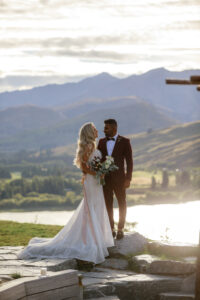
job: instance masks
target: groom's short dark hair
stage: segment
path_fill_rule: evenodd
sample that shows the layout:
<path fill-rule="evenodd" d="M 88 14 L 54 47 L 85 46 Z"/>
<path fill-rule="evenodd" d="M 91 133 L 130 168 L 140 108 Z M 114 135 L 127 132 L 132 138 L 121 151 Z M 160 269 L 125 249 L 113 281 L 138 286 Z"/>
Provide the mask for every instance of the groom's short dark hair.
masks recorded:
<path fill-rule="evenodd" d="M 108 119 L 104 121 L 104 125 L 105 124 L 113 125 L 117 127 L 117 121 L 114 119 Z"/>

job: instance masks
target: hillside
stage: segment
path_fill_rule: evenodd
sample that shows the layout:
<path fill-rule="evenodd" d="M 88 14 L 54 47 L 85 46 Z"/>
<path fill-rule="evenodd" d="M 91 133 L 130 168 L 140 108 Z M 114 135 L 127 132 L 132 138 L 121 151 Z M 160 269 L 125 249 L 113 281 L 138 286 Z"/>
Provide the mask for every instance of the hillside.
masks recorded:
<path fill-rule="evenodd" d="M 159 167 L 157 168 L 166 167 L 175 168 L 200 167 L 200 121 L 196 122 L 180 125 L 174 126 L 168 129 L 154 131 L 150 134 L 144 133 L 129 136 L 134 150 L 134 159 L 136 168 L 140 166 L 147 167 Z"/>
<path fill-rule="evenodd" d="M 91 108 L 89 102 L 80 107 L 78 115 L 76 115 L 78 108 L 71 108 L 66 116 L 67 111 L 62 113 L 65 114 L 65 118 L 62 122 L 54 124 L 46 129 L 44 126 L 34 131 L 27 130 L 15 135 L 13 138 L 12 136 L 0 139 L 0 151 L 18 151 L 22 149 L 33 150 L 46 149 L 73 143 L 77 140 L 79 128 L 86 122 L 94 122 L 102 136 L 103 132 L 104 120 L 108 118 L 116 118 L 118 122 L 121 134 L 128 134 L 146 131 L 150 128 L 154 129 L 165 128 L 177 123 L 177 121 L 167 116 L 165 111 L 158 108 L 136 97 L 129 98 L 121 98 L 104 100 L 102 105 L 99 106 L 94 100 Z M 13 124 L 11 119 L 10 123 L 14 128 L 15 118 Z"/>
<path fill-rule="evenodd" d="M 196 122 L 188 123 L 182 125 L 178 125 L 162 130 L 157 130 L 150 133 L 143 132 L 143 133 L 128 136 L 131 140 L 132 148 L 133 146 L 134 161 L 134 165 L 135 169 L 142 168 L 157 168 L 159 169 L 165 167 L 176 169 L 198 167 L 200 166 L 200 121 Z M 53 149 L 53 155 L 57 157 L 66 153 L 73 156 L 75 152 L 76 144 L 60 147 Z"/>
<path fill-rule="evenodd" d="M 0 138 L 12 136 L 28 130 L 39 129 L 37 128 L 47 127 L 62 121 L 65 117 L 61 112 L 57 112 L 51 109 L 47 108 L 42 108 L 30 105 L 23 105 L 25 106 L 13 107 L 9 108 L 0 111 Z"/>

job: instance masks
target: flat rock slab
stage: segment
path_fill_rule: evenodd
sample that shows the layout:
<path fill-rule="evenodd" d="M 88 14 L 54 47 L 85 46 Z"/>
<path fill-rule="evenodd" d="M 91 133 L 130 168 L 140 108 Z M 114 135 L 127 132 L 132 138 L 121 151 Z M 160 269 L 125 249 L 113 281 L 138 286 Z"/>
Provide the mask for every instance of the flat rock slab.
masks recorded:
<path fill-rule="evenodd" d="M 194 294 L 195 292 L 195 286 L 196 278 L 196 274 L 193 274 L 189 276 L 184 279 L 182 283 L 181 290 L 181 291 L 185 293 L 189 293 Z"/>
<path fill-rule="evenodd" d="M 150 264 L 149 269 L 149 273 L 154 274 L 181 275 L 186 275 L 194 273 L 196 270 L 196 266 L 193 264 L 176 261 L 161 260 L 159 261 L 155 261 Z"/>
<path fill-rule="evenodd" d="M 178 257 L 186 257 L 195 256 L 196 258 L 198 251 L 198 247 L 197 245 L 185 244 L 178 244 L 163 242 L 149 242 L 148 244 L 148 248 L 149 252 L 156 255 L 160 255 L 162 254 L 167 256 Z"/>
<path fill-rule="evenodd" d="M 190 294 L 178 293 L 162 293 L 159 298 L 159 300 L 194 300 L 195 298 L 194 294 Z"/>
<path fill-rule="evenodd" d="M 142 255 L 137 255 L 132 257 L 130 260 L 129 267 L 133 270 L 140 273 L 149 273 L 149 267 L 151 263 L 157 260 L 159 260 L 158 256 L 147 254 L 140 254 Z"/>
<path fill-rule="evenodd" d="M 183 279 L 177 277 L 173 277 L 159 276 L 143 274 L 138 274 L 131 272 L 125 273 L 125 271 L 116 277 L 118 271 L 111 270 L 113 271 L 111 272 L 108 270 L 102 270 L 100 273 L 96 272 L 91 272 L 94 273 L 86 276 L 91 276 L 89 282 L 85 284 L 83 279 L 84 291 L 84 299 L 92 299 L 104 296 L 109 296 L 115 294 L 122 300 L 133 299 L 151 300 L 155 300 L 158 294 L 162 292 L 176 291 L 179 290 Z M 91 278 L 96 278 L 93 285 Z M 100 274 L 102 281 L 98 282 Z M 86 278 L 84 274 L 83 273 L 83 277 Z"/>
<path fill-rule="evenodd" d="M 2 246 L 0 249 L 0 253 L 4 251 L 7 251 L 7 253 L 18 251 L 22 250 L 24 247 L 25 246 Z"/>
<path fill-rule="evenodd" d="M 110 280 L 118 278 L 124 278 L 128 276 L 137 275 L 137 274 L 131 271 L 111 270 L 113 269 L 99 268 L 98 267 L 93 269 L 95 270 L 92 272 L 81 272 L 83 279 L 90 278 L 96 278 Z"/>
<path fill-rule="evenodd" d="M 93 300 L 119 300 L 118 296 L 105 296 L 107 297 L 93 298 Z"/>
<path fill-rule="evenodd" d="M 40 276 L 41 270 L 40 272 L 40 268 L 34 268 L 20 267 L 16 267 L 12 266 L 14 267 L 0 267 L 0 277 L 2 276 L 9 275 L 7 276 L 14 274 L 18 274 L 22 277 L 31 277 Z"/>
<path fill-rule="evenodd" d="M 13 260 L 17 260 L 17 254 L 13 253 L 6 253 L 4 254 L 0 254 L 0 261 Z"/>
<path fill-rule="evenodd" d="M 147 246 L 148 242 L 146 238 L 140 234 L 136 232 L 132 232 L 134 233 L 125 233 L 124 237 L 120 240 L 116 240 L 115 238 L 115 247 L 108 248 L 110 257 L 116 257 L 125 256 L 130 254 L 134 254 L 133 255 L 139 252 L 144 251 L 145 247 Z"/>
<path fill-rule="evenodd" d="M 71 269 L 77 269 L 77 263 L 75 259 L 43 259 L 37 260 L 39 259 L 21 260 L 17 259 L 17 255 L 19 251 L 20 251 L 25 247 L 11 247 L 5 246 L 7 247 L 1 247 L 0 250 L 0 277 L 2 276 L 9 275 L 17 273 L 21 275 L 23 277 L 35 276 L 39 276 L 40 274 L 40 269 L 42 268 L 46 268 L 48 272 L 49 271 L 59 271 Z"/>
<path fill-rule="evenodd" d="M 110 268 L 112 269 L 125 270 L 127 270 L 129 268 L 129 264 L 127 260 L 126 259 L 118 258 L 109 258 L 107 259 L 102 263 L 98 265 L 101 267 Z"/>
<path fill-rule="evenodd" d="M 159 257 L 154 255 L 150 255 L 146 254 L 148 255 L 140 255 L 136 256 L 131 259 L 132 267 L 132 269 L 141 273 L 159 274 L 162 275 L 188 275 L 194 273 L 196 270 L 196 265 L 193 263 L 186 262 L 174 260 L 162 259 Z"/>
<path fill-rule="evenodd" d="M 79 299 L 80 294 L 80 290 L 78 282 L 78 276 L 77 271 L 73 270 L 65 270 L 67 271 L 55 272 L 51 275 L 40 277 L 22 278 L 14 280 L 0 287 L 0 299 L 8 300 L 21 299 L 28 299 L 41 300 L 45 299 L 52 300 L 56 299 L 59 300 L 67 298 L 70 299 Z"/>
<path fill-rule="evenodd" d="M 6 282 L 13 280 L 14 279 L 10 276 L 6 275 L 0 275 L 0 277 L 1 283 Z"/>
<path fill-rule="evenodd" d="M 22 261 L 22 265 L 30 267 L 38 267 L 42 268 L 44 267 L 48 269 L 46 270 L 53 271 L 60 271 L 70 269 L 77 269 L 77 264 L 75 259 L 46 259 L 42 260 L 30 260 Z"/>

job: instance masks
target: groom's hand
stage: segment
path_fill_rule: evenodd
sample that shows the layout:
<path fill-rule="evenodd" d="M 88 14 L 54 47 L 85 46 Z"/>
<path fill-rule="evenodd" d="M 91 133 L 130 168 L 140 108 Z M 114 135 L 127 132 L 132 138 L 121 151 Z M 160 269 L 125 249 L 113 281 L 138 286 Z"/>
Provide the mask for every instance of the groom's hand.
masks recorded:
<path fill-rule="evenodd" d="M 129 188 L 130 186 L 130 180 L 126 179 L 125 178 L 124 186 L 125 188 Z"/>

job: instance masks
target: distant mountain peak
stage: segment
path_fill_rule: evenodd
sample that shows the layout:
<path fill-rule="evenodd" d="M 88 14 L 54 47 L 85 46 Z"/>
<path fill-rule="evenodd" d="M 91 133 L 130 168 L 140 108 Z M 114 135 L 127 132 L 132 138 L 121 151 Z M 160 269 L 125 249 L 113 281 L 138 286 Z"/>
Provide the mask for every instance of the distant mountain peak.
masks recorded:
<path fill-rule="evenodd" d="M 113 76 L 106 72 L 101 72 L 103 73 L 98 73 L 100 74 L 96 75 L 96 77 L 103 78 L 117 78 Z"/>
<path fill-rule="evenodd" d="M 102 83 L 106 82 L 108 83 L 113 82 L 120 79 L 117 79 L 119 78 L 113 76 L 106 72 L 103 72 L 96 75 L 92 76 L 86 78 L 79 82 L 82 83 L 90 83 L 90 82 L 94 83 L 94 82 L 99 84 L 101 81 Z"/>
<path fill-rule="evenodd" d="M 147 71 L 146 73 L 143 73 L 143 75 L 150 74 L 157 74 L 155 75 L 160 74 L 162 74 L 170 72 L 170 71 L 163 67 L 158 68 Z"/>
<path fill-rule="evenodd" d="M 95 79 L 107 79 L 105 80 L 110 79 L 117 79 L 117 78 L 111 75 L 107 72 L 103 72 L 101 73 L 100 73 L 96 75 L 92 76 L 88 78 L 85 78 L 88 79 L 90 78 L 91 80 L 92 78 Z"/>

